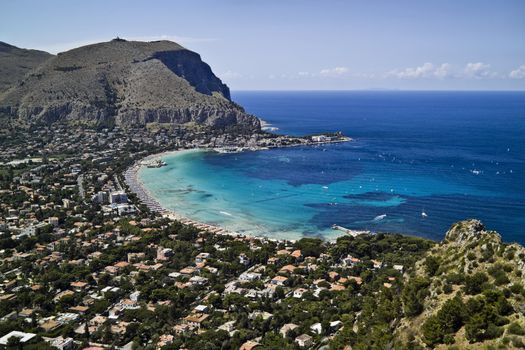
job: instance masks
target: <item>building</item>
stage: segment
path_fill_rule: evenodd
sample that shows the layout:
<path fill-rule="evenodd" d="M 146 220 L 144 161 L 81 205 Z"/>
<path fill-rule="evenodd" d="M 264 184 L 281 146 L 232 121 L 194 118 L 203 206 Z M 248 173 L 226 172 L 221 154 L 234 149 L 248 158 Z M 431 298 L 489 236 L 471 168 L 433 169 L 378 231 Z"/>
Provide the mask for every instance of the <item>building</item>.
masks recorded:
<path fill-rule="evenodd" d="M 200 328 L 202 324 L 209 316 L 208 314 L 191 314 L 187 316 L 184 319 L 189 325 L 194 327 L 196 328 Z"/>
<path fill-rule="evenodd" d="M 283 276 L 275 276 L 271 281 L 271 283 L 275 285 L 282 286 L 287 282 L 288 278 Z"/>
<path fill-rule="evenodd" d="M 307 289 L 303 288 L 296 288 L 298 289 L 294 290 L 293 295 L 294 298 L 300 298 L 298 299 L 302 298 L 304 293 L 307 292 Z"/>
<path fill-rule="evenodd" d="M 125 204 L 128 202 L 128 198 L 126 193 L 123 191 L 114 191 L 116 192 L 111 192 L 109 195 L 109 200 L 110 204 Z"/>
<path fill-rule="evenodd" d="M 288 337 L 288 333 L 298 328 L 299 326 L 295 324 L 291 323 L 289 323 L 282 326 L 279 332 L 282 336 L 284 338 Z"/>
<path fill-rule="evenodd" d="M 246 341 L 248 342 L 243 343 L 239 349 L 240 350 L 251 350 L 261 345 L 257 342 L 253 341 Z"/>
<path fill-rule="evenodd" d="M 160 261 L 164 261 L 169 260 L 169 258 L 173 256 L 174 254 L 173 250 L 170 248 L 164 248 L 159 246 L 157 249 L 157 253 L 156 260 Z"/>
<path fill-rule="evenodd" d="M 5 335 L 0 338 L 0 345 L 7 345 L 11 337 L 15 337 L 18 338 L 20 343 L 25 343 L 33 338 L 37 335 L 33 333 L 28 333 L 17 331 L 11 331 L 11 332 Z"/>
<path fill-rule="evenodd" d="M 44 337 L 44 339 L 49 345 L 60 350 L 72 350 L 74 347 L 74 342 L 73 338 L 64 338 L 61 336 L 59 336 L 55 338 L 48 338 Z"/>
<path fill-rule="evenodd" d="M 309 347 L 313 345 L 313 338 L 310 336 L 306 334 L 303 334 L 295 338 L 295 341 L 300 347 L 305 348 Z"/>
<path fill-rule="evenodd" d="M 321 334 L 322 332 L 322 327 L 321 323 L 318 322 L 310 326 L 310 330 L 314 333 Z"/>

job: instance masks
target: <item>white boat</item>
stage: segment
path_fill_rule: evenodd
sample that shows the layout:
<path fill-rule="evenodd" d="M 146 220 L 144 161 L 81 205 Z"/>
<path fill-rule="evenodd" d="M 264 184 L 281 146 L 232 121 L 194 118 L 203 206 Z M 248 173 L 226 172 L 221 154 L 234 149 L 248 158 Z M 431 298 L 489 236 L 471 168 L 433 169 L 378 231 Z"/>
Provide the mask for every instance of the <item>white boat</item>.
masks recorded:
<path fill-rule="evenodd" d="M 381 214 L 383 215 L 379 215 L 374 218 L 373 221 L 379 221 L 384 219 L 385 217 L 386 219 L 387 214 Z"/>
<path fill-rule="evenodd" d="M 429 216 L 423 211 L 422 210 L 421 215 L 424 219 L 425 218 Z"/>

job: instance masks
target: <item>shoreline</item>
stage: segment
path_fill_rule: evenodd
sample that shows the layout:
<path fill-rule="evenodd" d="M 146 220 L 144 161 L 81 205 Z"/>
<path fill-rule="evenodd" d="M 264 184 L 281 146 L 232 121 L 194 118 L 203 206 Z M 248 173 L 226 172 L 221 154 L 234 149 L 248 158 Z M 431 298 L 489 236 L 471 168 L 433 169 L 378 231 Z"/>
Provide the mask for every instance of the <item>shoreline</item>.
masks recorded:
<path fill-rule="evenodd" d="M 201 230 L 214 234 L 227 235 L 239 238 L 255 238 L 269 241 L 280 242 L 294 242 L 297 240 L 289 239 L 277 239 L 256 235 L 251 235 L 244 233 L 234 232 L 219 226 L 198 221 L 190 218 L 179 213 L 174 210 L 163 207 L 154 197 L 139 178 L 138 173 L 146 162 L 165 156 L 180 155 L 184 153 L 199 151 L 213 151 L 213 149 L 201 148 L 193 148 L 191 149 L 184 149 L 169 151 L 165 151 L 160 153 L 152 154 L 138 160 L 123 173 L 125 182 L 129 190 L 137 196 L 141 203 L 147 206 L 150 210 L 158 213 L 163 217 L 180 222 L 186 225 L 191 225 Z"/>
<path fill-rule="evenodd" d="M 263 239 L 270 241 L 281 242 L 295 242 L 295 239 L 284 239 L 270 238 L 263 235 L 250 234 L 231 231 L 223 227 L 194 220 L 171 209 L 167 209 L 159 203 L 138 177 L 138 173 L 146 163 L 159 159 L 165 156 L 170 156 L 185 153 L 199 151 L 211 151 L 220 153 L 220 147 L 210 148 L 198 148 L 181 149 L 152 154 L 138 160 L 123 173 L 124 179 L 128 187 L 129 191 L 136 194 L 141 203 L 147 206 L 150 210 L 158 213 L 162 216 L 175 220 L 187 225 L 192 225 L 199 229 L 207 231 L 214 234 L 223 234 L 238 237 L 245 237 Z M 353 141 L 352 138 L 345 136 L 335 140 L 311 141 L 304 143 L 272 145 L 247 148 L 239 147 L 235 153 L 250 151 L 257 151 L 281 148 L 315 146 L 340 143 Z"/>

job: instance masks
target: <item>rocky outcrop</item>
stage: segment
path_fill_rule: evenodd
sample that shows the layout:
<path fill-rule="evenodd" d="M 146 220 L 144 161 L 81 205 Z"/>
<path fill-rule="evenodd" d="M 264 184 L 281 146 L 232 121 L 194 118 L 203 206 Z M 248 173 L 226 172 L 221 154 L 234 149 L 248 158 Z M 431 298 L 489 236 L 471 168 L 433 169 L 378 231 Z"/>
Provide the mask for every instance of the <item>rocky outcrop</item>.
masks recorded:
<path fill-rule="evenodd" d="M 92 125 L 115 124 L 125 128 L 143 127 L 149 123 L 190 124 L 222 129 L 234 127 L 239 130 L 253 131 L 260 129 L 259 119 L 248 114 L 238 105 L 231 101 L 229 90 L 195 52 L 190 51 L 175 43 L 167 41 L 145 42 L 132 42 L 119 39 L 111 41 L 82 47 L 61 53 L 47 61 L 29 74 L 18 84 L 0 95 L 0 113 L 29 122 L 36 121 L 49 123 L 59 121 Z"/>
<path fill-rule="evenodd" d="M 466 244 L 478 241 L 483 238 L 493 238 L 498 244 L 501 243 L 501 236 L 497 233 L 493 231 L 486 231 L 485 227 L 481 221 L 473 219 L 459 222 L 454 224 L 446 234 L 443 243 L 446 244 L 451 244 L 466 245 Z"/>

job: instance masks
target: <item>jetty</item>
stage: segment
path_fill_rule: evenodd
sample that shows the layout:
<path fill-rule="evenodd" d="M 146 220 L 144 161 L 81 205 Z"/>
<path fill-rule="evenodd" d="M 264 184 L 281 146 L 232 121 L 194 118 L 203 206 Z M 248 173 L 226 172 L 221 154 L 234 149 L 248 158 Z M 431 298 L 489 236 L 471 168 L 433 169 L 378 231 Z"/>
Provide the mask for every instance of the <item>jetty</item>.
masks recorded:
<path fill-rule="evenodd" d="M 334 224 L 332 225 L 332 229 L 340 231 L 352 236 L 352 237 L 356 237 L 362 235 L 370 235 L 374 234 L 370 231 L 368 230 L 354 230 L 350 229 Z"/>

